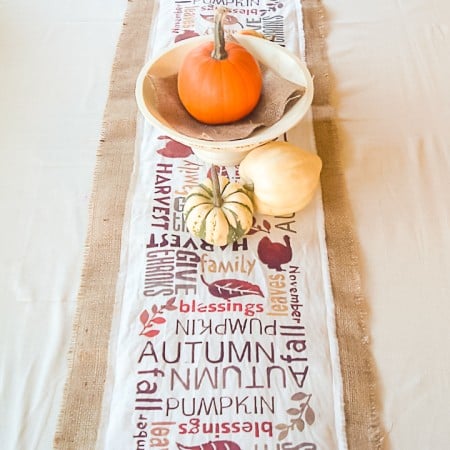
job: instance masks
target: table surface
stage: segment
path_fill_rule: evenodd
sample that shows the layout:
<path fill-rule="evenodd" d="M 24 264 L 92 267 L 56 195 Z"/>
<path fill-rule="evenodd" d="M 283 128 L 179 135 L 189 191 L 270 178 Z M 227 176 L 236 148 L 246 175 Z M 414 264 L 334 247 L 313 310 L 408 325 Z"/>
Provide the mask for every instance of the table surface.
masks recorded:
<path fill-rule="evenodd" d="M 450 89 L 450 4 L 445 0 L 378 1 L 324 0 L 329 22 L 328 49 L 335 89 L 334 97 L 346 179 L 361 253 L 363 285 L 370 307 L 370 331 L 381 391 L 383 421 L 387 432 L 386 440 L 392 449 L 445 449 L 450 441 L 449 413 L 450 395 L 450 334 L 447 327 L 450 314 Z M 90 190 L 113 56 L 127 2 L 122 0 L 106 3 L 100 0 L 74 2 L 5 0 L 0 5 L 0 84 L 1 88 L 0 179 L 1 242 L 0 263 L 0 440 L 4 450 L 51 448 L 67 367 L 66 359 L 82 262 Z"/>

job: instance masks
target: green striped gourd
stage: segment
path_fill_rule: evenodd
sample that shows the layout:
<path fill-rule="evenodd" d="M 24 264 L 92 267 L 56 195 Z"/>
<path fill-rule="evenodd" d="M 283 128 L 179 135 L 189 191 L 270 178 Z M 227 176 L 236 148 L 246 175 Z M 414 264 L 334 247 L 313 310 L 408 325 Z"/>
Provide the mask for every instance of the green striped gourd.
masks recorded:
<path fill-rule="evenodd" d="M 185 200 L 184 211 L 187 229 L 194 235 L 211 244 L 221 246 L 238 240 L 248 232 L 252 225 L 254 208 L 248 192 L 241 184 L 234 182 L 223 176 L 218 176 L 214 169 L 212 173 L 212 180 L 208 178 L 203 182 L 190 190 Z M 214 188 L 214 177 L 216 177 L 217 192 Z"/>

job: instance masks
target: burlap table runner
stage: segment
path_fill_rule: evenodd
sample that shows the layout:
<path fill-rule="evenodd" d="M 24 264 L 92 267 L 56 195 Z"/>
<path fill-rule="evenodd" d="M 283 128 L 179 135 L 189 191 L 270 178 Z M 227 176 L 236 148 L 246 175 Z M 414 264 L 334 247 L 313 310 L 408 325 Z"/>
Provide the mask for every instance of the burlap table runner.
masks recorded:
<path fill-rule="evenodd" d="M 376 383 L 376 371 L 370 348 L 368 325 L 368 309 L 361 284 L 358 243 L 353 227 L 352 212 L 347 193 L 332 100 L 332 75 L 328 61 L 326 41 L 327 37 L 326 11 L 320 0 L 302 0 L 306 48 L 306 60 L 310 71 L 314 78 L 315 94 L 312 107 L 313 115 L 313 123 L 317 150 L 323 161 L 323 167 L 321 178 L 329 266 L 336 311 L 336 324 L 344 387 L 345 414 L 348 444 L 350 449 L 381 449 L 383 443 Z"/>
<path fill-rule="evenodd" d="M 124 210 L 133 162 L 137 113 L 133 92 L 138 71 L 143 66 L 154 1 L 136 0 L 129 4 L 113 67 L 110 94 L 105 111 L 103 138 L 100 143 L 92 197 L 84 268 L 79 292 L 70 357 L 70 365 L 55 440 L 55 449 L 95 449 L 96 445 L 107 366 L 107 356 L 119 263 Z M 357 245 L 352 227 L 351 212 L 346 194 L 333 111 L 330 105 L 331 80 L 326 53 L 326 21 L 320 0 L 303 0 L 308 65 L 315 78 L 314 125 L 317 147 L 324 164 L 322 180 L 330 270 L 335 300 L 337 330 L 343 376 L 347 435 L 349 448 L 360 450 L 381 448 L 382 439 L 378 413 L 374 367 L 370 352 L 367 327 L 367 312 L 360 282 Z"/>
<path fill-rule="evenodd" d="M 144 62 L 154 6 L 153 0 L 129 1 L 111 74 L 110 91 L 105 110 L 102 137 L 98 150 L 89 214 L 88 232 L 85 247 L 85 257 L 74 322 L 72 342 L 69 357 L 69 371 L 65 388 L 63 402 L 54 442 L 57 449 L 88 450 L 95 449 L 107 368 L 108 348 L 119 265 L 123 219 L 133 162 L 136 133 L 137 108 L 134 95 L 135 84 L 138 73 Z"/>

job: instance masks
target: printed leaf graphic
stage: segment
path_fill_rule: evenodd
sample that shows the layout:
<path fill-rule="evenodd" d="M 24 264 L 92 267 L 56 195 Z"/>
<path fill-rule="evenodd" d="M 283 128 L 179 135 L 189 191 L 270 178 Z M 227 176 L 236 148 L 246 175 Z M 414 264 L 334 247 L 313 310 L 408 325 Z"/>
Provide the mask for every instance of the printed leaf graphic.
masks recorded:
<path fill-rule="evenodd" d="M 227 15 L 226 15 L 224 23 L 226 25 L 231 25 L 239 23 L 238 19 L 234 16 L 229 14 Z"/>
<path fill-rule="evenodd" d="M 197 36 L 199 36 L 199 34 L 192 30 L 184 30 L 183 33 L 179 34 L 175 37 L 175 42 L 178 42 L 187 39 Z"/>
<path fill-rule="evenodd" d="M 295 423 L 296 426 L 299 431 L 303 431 L 305 426 L 305 422 L 300 418 L 296 420 Z"/>
<path fill-rule="evenodd" d="M 270 231 L 271 227 L 270 222 L 266 221 L 268 220 L 263 220 L 263 224 L 264 228 L 268 231 Z"/>
<path fill-rule="evenodd" d="M 203 19 L 207 21 L 215 23 L 214 22 L 214 17 L 215 17 L 214 15 L 210 15 L 200 14 L 200 15 Z"/>
<path fill-rule="evenodd" d="M 158 307 L 157 305 L 153 305 L 152 308 L 152 312 L 153 314 L 157 314 L 158 312 Z"/>
<path fill-rule="evenodd" d="M 153 321 L 151 322 L 158 324 L 162 324 L 166 322 L 166 319 L 162 317 L 156 317 L 150 320 Z"/>
<path fill-rule="evenodd" d="M 296 401 L 300 401 L 306 398 L 307 396 L 308 395 L 302 392 L 299 392 L 295 394 L 291 397 L 291 399 Z"/>
<path fill-rule="evenodd" d="M 288 428 L 288 425 L 284 424 L 279 424 L 274 427 L 279 430 L 283 430 Z"/>
<path fill-rule="evenodd" d="M 163 308 L 169 311 L 173 311 L 177 309 L 177 308 L 174 304 L 176 299 L 175 297 L 171 297 L 164 306 Z"/>
<path fill-rule="evenodd" d="M 228 15 L 225 16 L 224 21 L 224 25 L 232 25 L 238 23 L 238 19 L 234 16 L 228 14 Z M 200 14 L 200 16 L 205 20 L 214 23 L 215 17 L 216 16 L 212 15 Z"/>
<path fill-rule="evenodd" d="M 165 309 L 169 310 L 167 311 L 172 311 L 177 310 L 177 307 L 172 305 L 168 305 L 168 306 L 166 305 Z"/>
<path fill-rule="evenodd" d="M 305 428 L 306 424 L 310 425 L 314 422 L 315 418 L 314 411 L 309 405 L 309 401 L 311 400 L 312 394 L 306 394 L 302 392 L 298 392 L 291 396 L 291 399 L 299 402 L 299 407 L 294 407 L 287 409 L 286 413 L 293 417 L 290 418 L 290 425 L 282 425 L 275 427 L 282 430 L 280 434 L 278 439 L 281 440 L 287 436 L 287 434 L 284 434 L 284 427 L 286 427 L 290 430 L 296 430 L 302 432 Z M 301 444 L 302 449 L 304 444 Z"/>
<path fill-rule="evenodd" d="M 147 310 L 144 310 L 140 315 L 140 319 L 141 323 L 145 326 L 149 318 L 149 314 Z"/>
<path fill-rule="evenodd" d="M 278 440 L 280 440 L 280 441 L 286 438 L 288 434 L 289 430 L 290 429 L 286 429 L 282 431 L 281 431 L 278 436 Z"/>
<path fill-rule="evenodd" d="M 256 285 L 249 282 L 244 281 L 235 279 L 225 279 L 217 280 L 211 283 L 207 283 L 201 274 L 201 279 L 206 286 L 207 284 L 209 292 L 214 296 L 228 300 L 231 298 L 243 296 L 248 295 L 257 295 L 263 297 L 264 296 L 260 288 Z"/>
<path fill-rule="evenodd" d="M 306 422 L 308 425 L 312 425 L 314 423 L 315 419 L 315 414 L 313 410 L 309 405 L 306 409 L 305 414 L 305 418 Z"/>
<path fill-rule="evenodd" d="M 159 334 L 160 332 L 160 331 L 156 329 L 153 329 L 149 330 L 144 333 L 143 334 L 148 337 L 153 337 Z"/>

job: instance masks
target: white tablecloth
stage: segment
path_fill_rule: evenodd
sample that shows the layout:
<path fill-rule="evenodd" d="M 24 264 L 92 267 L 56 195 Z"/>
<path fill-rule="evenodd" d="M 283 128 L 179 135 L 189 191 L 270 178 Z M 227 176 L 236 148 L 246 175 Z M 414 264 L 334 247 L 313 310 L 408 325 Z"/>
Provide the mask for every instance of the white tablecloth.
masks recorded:
<path fill-rule="evenodd" d="M 395 450 L 446 449 L 450 440 L 449 414 L 450 394 L 450 334 L 447 327 L 450 314 L 450 105 L 450 5 L 446 0 L 370 1 L 324 1 L 330 25 L 328 42 L 345 171 L 361 252 L 364 287 L 371 309 L 370 326 L 373 350 L 377 365 L 387 443 Z M 0 3 L 0 119 L 0 197 L 1 226 L 0 283 L 0 439 L 2 450 L 51 449 L 66 372 L 66 359 L 82 261 L 89 194 L 113 56 L 126 5 L 124 0 L 64 2 L 49 0 L 37 3 L 7 0 Z"/>

